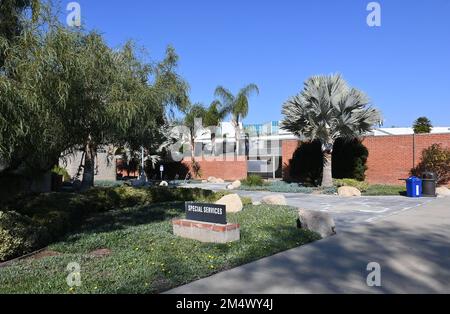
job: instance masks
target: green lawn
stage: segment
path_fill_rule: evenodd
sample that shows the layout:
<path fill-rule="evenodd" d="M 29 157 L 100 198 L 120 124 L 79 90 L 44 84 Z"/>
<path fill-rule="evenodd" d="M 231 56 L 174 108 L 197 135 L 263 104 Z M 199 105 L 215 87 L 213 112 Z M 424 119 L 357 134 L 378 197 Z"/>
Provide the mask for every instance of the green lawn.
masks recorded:
<path fill-rule="evenodd" d="M 402 186 L 384 185 L 370 185 L 368 189 L 363 194 L 363 195 L 368 196 L 397 196 L 401 195 L 406 194 L 406 187 Z"/>
<path fill-rule="evenodd" d="M 48 249 L 61 255 L 37 259 L 24 260 L 4 268 L 0 268 L 0 293 L 157 293 L 212 274 L 317 240 L 319 235 L 296 228 L 297 211 L 289 207 L 259 206 L 247 206 L 243 212 L 229 215 L 229 221 L 241 224 L 241 241 L 226 245 L 206 244 L 173 236 L 170 219 L 183 216 L 183 205 L 178 203 L 160 205 L 139 206 L 126 209 L 115 210 L 93 216 L 85 222 L 80 232 L 69 236 L 62 242 L 52 245 Z M 81 267 L 82 286 L 70 289 L 66 282 L 69 272 L 65 269 L 70 262 L 78 262 Z M 99 249 L 107 249 L 111 251 L 110 255 L 100 257 L 92 256 L 92 252 Z"/>

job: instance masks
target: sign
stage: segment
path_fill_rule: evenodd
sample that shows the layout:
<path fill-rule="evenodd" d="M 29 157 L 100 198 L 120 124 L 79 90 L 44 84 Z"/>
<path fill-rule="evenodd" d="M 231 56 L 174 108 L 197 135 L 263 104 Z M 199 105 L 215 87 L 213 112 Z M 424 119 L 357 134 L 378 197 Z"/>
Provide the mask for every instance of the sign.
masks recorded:
<path fill-rule="evenodd" d="M 186 219 L 191 220 L 210 223 L 220 224 L 227 225 L 226 214 L 226 206 L 224 205 L 210 204 L 200 203 L 186 202 L 185 205 L 186 215 Z"/>

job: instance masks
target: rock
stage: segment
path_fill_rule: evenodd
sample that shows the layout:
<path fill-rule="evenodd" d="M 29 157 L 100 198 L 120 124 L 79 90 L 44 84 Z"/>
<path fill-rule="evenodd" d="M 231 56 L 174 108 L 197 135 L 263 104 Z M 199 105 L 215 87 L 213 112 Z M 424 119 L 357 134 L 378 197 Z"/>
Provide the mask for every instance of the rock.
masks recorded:
<path fill-rule="evenodd" d="M 231 185 L 232 185 L 234 189 L 239 189 L 241 186 L 242 185 L 240 180 L 238 180 L 234 181 Z"/>
<path fill-rule="evenodd" d="M 217 179 L 216 179 L 214 183 L 225 183 L 225 181 L 223 179 L 219 178 Z"/>
<path fill-rule="evenodd" d="M 215 182 L 217 179 L 215 177 L 211 176 L 212 177 L 208 177 L 207 182 L 211 183 L 215 183 Z"/>
<path fill-rule="evenodd" d="M 273 205 L 281 205 L 286 206 L 287 204 L 286 198 L 282 195 L 281 194 L 278 194 L 274 195 L 270 195 L 263 198 L 261 202 L 262 204 Z"/>
<path fill-rule="evenodd" d="M 236 194 L 230 194 L 223 197 L 215 203 L 221 205 L 225 205 L 226 207 L 226 212 L 229 213 L 234 213 L 242 211 L 243 207 L 243 204 L 241 198 Z"/>
<path fill-rule="evenodd" d="M 169 186 L 168 182 L 164 181 L 162 181 L 159 185 L 159 186 L 164 187 L 168 187 Z"/>
<path fill-rule="evenodd" d="M 342 197 L 361 197 L 361 192 L 356 188 L 355 187 L 343 186 L 338 189 L 338 195 Z"/>
<path fill-rule="evenodd" d="M 437 193 L 438 197 L 450 197 L 450 189 L 446 187 L 442 186 L 443 187 L 438 187 L 436 190 L 436 195 Z"/>
<path fill-rule="evenodd" d="M 328 213 L 316 211 L 311 211 L 299 209 L 298 227 L 304 229 L 312 231 L 320 234 L 322 238 L 326 238 L 332 236 L 336 234 L 335 222 L 331 215 Z"/>
<path fill-rule="evenodd" d="M 235 190 L 240 188 L 241 186 L 241 182 L 238 180 L 235 181 L 231 184 L 227 186 L 227 189 L 230 190 Z"/>
<path fill-rule="evenodd" d="M 208 183 L 208 180 L 202 180 L 202 182 L 201 180 L 202 184 Z"/>

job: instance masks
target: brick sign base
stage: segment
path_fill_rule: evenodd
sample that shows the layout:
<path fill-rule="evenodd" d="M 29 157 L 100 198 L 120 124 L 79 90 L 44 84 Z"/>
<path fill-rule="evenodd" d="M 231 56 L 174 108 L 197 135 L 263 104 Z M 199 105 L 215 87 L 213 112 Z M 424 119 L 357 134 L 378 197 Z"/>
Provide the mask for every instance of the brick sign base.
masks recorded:
<path fill-rule="evenodd" d="M 240 226 L 237 224 L 230 224 L 224 225 L 201 222 L 183 219 L 177 219 L 172 221 L 174 235 L 179 236 L 185 238 L 196 240 L 206 243 L 227 243 L 241 240 L 240 239 Z"/>

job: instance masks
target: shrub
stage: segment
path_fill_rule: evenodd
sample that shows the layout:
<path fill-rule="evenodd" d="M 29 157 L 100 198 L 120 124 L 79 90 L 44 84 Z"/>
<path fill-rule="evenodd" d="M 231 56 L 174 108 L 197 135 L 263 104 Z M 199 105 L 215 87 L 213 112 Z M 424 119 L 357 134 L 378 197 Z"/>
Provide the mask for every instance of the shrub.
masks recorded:
<path fill-rule="evenodd" d="M 95 182 L 95 186 L 98 187 L 119 187 L 124 185 L 125 183 L 124 181 L 120 181 L 104 180 L 96 180 Z"/>
<path fill-rule="evenodd" d="M 65 168 L 59 166 L 55 166 L 52 170 L 51 172 L 57 175 L 58 175 L 62 176 L 65 182 L 71 181 L 71 178 L 68 172 Z"/>
<path fill-rule="evenodd" d="M 438 180 L 438 184 L 444 185 L 450 182 L 450 148 L 444 148 L 439 144 L 434 144 L 422 152 L 422 159 L 419 165 L 415 168 L 411 170 L 412 175 L 421 176 L 425 172 L 433 172 L 437 174 Z"/>
<path fill-rule="evenodd" d="M 346 186 L 354 187 L 363 192 L 367 191 L 369 187 L 369 184 L 366 182 L 358 181 L 354 179 L 335 179 L 334 181 L 334 185 L 339 188 L 339 187 Z"/>
<path fill-rule="evenodd" d="M 0 261 L 7 260 L 30 252 L 39 247 L 40 244 L 46 241 L 47 235 L 45 230 L 40 230 L 30 218 L 15 212 L 0 212 Z"/>
<path fill-rule="evenodd" d="M 289 163 L 290 165 L 290 177 L 294 179 L 294 180 L 298 180 L 314 186 L 319 185 L 321 181 L 323 168 L 323 155 L 320 141 L 316 141 L 309 143 L 302 143 L 297 149 L 294 153 L 292 159 Z"/>
<path fill-rule="evenodd" d="M 362 144 L 360 140 L 356 139 L 352 141 L 347 141 L 339 138 L 334 144 L 332 160 L 332 164 L 333 178 L 351 178 L 361 181 L 365 181 L 365 173 L 367 169 L 367 161 L 369 153 L 367 148 Z M 323 155 L 320 141 L 314 142 L 301 144 L 294 154 L 290 164 L 290 177 L 294 179 L 310 185 L 317 186 L 321 183 L 323 167 Z"/>
<path fill-rule="evenodd" d="M 333 153 L 333 162 L 332 166 L 333 174 L 333 178 L 341 179 L 348 178 L 354 179 L 360 181 L 365 181 L 365 173 L 368 168 L 366 164 L 369 154 L 368 149 L 362 144 L 360 140 L 356 139 L 352 141 L 348 141 L 339 139 L 335 142 Z"/>
<path fill-rule="evenodd" d="M 266 185 L 266 184 L 262 177 L 257 175 L 249 175 L 248 177 L 242 180 L 241 181 L 242 184 L 246 186 L 262 186 Z"/>

